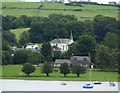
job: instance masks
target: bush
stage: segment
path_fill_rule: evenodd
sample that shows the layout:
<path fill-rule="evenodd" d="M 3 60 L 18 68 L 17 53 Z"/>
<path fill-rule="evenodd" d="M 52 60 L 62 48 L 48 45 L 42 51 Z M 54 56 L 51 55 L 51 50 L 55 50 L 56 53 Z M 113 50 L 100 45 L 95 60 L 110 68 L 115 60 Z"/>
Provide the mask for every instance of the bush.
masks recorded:
<path fill-rule="evenodd" d="M 75 9 L 72 11 L 82 11 L 82 9 Z"/>

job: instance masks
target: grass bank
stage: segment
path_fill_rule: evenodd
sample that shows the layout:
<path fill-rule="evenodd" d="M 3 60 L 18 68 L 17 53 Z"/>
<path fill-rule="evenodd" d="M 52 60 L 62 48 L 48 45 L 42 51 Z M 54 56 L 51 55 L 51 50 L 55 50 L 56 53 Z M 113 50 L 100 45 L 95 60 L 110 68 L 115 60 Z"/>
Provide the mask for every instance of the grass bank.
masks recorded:
<path fill-rule="evenodd" d="M 27 31 L 31 28 L 19 28 L 17 29 L 11 29 L 10 31 L 15 34 L 15 36 L 17 40 L 18 42 L 20 38 L 20 35 L 25 31 Z"/>
<path fill-rule="evenodd" d="M 2 66 L 2 78 L 5 79 L 14 79 L 29 80 L 59 80 L 64 81 L 62 80 L 69 81 L 89 81 L 89 74 L 90 74 L 88 70 L 87 73 L 79 75 L 81 76 L 79 77 L 78 77 L 74 74 L 71 73 L 66 76 L 68 77 L 63 77 L 63 74 L 62 74 L 58 72 L 53 71 L 53 73 L 51 73 L 49 77 L 45 77 L 47 76 L 45 74 L 41 72 L 41 67 L 36 66 L 36 71 L 33 73 L 28 77 L 21 71 L 22 66 L 20 65 L 9 65 L 5 66 Z M 93 69 L 92 74 L 92 81 L 118 81 L 118 74 L 115 72 L 110 72 L 94 71 Z M 19 74 L 22 73 L 22 75 Z"/>

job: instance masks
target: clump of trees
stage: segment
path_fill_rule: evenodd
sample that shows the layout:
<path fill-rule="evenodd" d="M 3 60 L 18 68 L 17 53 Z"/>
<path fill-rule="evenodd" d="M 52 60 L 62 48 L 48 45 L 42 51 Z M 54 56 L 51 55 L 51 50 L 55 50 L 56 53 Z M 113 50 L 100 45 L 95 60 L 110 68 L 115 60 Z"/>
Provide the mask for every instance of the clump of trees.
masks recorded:
<path fill-rule="evenodd" d="M 33 52 L 29 50 L 24 49 L 22 50 L 17 51 L 14 53 L 13 60 L 13 64 L 23 64 L 27 62 L 28 62 L 32 64 L 37 64 L 45 62 L 44 61 L 44 56 L 40 53 Z"/>
<path fill-rule="evenodd" d="M 85 55 L 89 56 L 90 55 L 92 59 L 92 62 L 94 62 L 94 58 L 96 51 L 96 42 L 95 37 L 88 35 L 81 35 L 77 41 L 71 45 L 68 51 L 69 55 Z"/>
<path fill-rule="evenodd" d="M 114 33 L 108 32 L 105 37 L 101 45 L 100 43 L 96 49 L 96 54 L 95 59 L 96 57 L 96 63 L 97 67 L 101 69 L 102 70 L 108 69 L 110 71 L 117 71 L 118 69 L 118 63 L 119 59 L 117 58 L 119 58 L 118 54 L 119 56 L 118 44 L 119 40 L 118 35 Z"/>

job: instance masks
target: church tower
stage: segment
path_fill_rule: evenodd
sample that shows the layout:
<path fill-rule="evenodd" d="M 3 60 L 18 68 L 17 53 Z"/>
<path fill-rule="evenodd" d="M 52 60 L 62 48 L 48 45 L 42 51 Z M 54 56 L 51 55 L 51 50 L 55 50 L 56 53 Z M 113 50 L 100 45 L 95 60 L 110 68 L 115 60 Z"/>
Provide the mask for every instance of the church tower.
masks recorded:
<path fill-rule="evenodd" d="M 88 2 L 92 2 L 89 0 L 88 0 Z"/>
<path fill-rule="evenodd" d="M 73 40 L 72 30 L 70 33 L 70 39 L 71 45 L 74 41 Z"/>

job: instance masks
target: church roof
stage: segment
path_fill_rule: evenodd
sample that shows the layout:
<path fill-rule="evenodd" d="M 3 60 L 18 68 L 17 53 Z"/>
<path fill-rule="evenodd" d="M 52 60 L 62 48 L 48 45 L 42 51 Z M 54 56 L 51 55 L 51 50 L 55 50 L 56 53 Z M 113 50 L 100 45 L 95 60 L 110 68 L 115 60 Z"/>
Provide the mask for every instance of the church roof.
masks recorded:
<path fill-rule="evenodd" d="M 60 43 L 67 44 L 71 44 L 71 39 L 66 39 L 63 38 L 59 39 L 55 39 L 50 42 L 51 43 L 57 44 Z"/>

